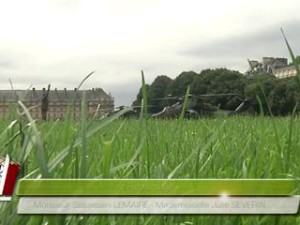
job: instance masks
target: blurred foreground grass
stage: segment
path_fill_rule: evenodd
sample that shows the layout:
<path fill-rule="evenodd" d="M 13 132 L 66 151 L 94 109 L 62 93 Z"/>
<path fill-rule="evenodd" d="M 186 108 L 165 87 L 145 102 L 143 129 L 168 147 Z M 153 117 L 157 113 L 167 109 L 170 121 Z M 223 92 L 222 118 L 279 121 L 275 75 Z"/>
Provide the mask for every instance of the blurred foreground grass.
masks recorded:
<path fill-rule="evenodd" d="M 64 121 L 48 122 L 36 122 L 20 118 L 12 122 L 8 119 L 0 121 L 1 155 L 9 153 L 13 159 L 21 163 L 22 167 L 19 178 L 39 178 L 43 177 L 58 178 L 177 178 L 298 178 L 300 173 L 300 133 L 300 118 L 237 117 L 191 120 L 154 120 L 150 119 L 130 120 L 117 119 L 118 115 L 99 121 L 91 121 L 87 120 L 75 121 L 68 119 Z M 1 224 L 300 224 L 300 219 L 299 215 L 280 216 L 256 215 L 237 216 L 233 215 L 224 216 L 208 215 L 168 215 L 147 215 L 109 216 L 105 215 L 83 216 L 22 216 L 16 214 L 18 197 L 14 195 L 13 202 L 1 204 Z"/>

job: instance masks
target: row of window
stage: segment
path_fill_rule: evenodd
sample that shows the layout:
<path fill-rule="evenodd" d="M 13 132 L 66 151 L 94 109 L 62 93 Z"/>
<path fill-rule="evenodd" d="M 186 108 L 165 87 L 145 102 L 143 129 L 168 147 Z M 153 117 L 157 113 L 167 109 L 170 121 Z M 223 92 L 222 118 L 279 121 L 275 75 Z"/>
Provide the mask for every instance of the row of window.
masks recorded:
<path fill-rule="evenodd" d="M 56 107 L 50 107 L 48 110 L 49 113 L 55 112 L 64 113 L 68 112 L 68 108 Z M 30 108 L 30 112 L 33 113 L 39 113 L 41 112 L 41 108 L 39 107 L 32 107 L 34 108 Z M 88 107 L 87 110 L 90 113 L 95 113 L 97 111 L 97 107 Z M 0 113 L 5 113 L 10 111 L 10 109 L 6 107 L 0 107 Z M 102 112 L 108 112 L 111 110 L 108 108 L 107 108 L 99 110 Z M 74 110 L 78 112 L 79 111 L 81 111 L 81 108 L 79 107 L 75 107 Z"/>
<path fill-rule="evenodd" d="M 66 113 L 60 112 L 49 112 L 47 117 L 49 118 L 47 119 L 63 119 L 66 115 Z M 33 119 L 41 119 L 42 117 L 41 113 L 39 112 L 31 112 L 31 115 Z M 0 118 L 4 117 L 9 115 L 9 113 L 7 112 L 0 111 Z M 77 112 L 73 113 L 73 115 L 76 119 L 79 119 L 81 115 L 80 116 L 80 112 Z M 88 115 L 89 117 L 93 117 L 95 113 L 96 112 L 89 112 Z M 99 113 L 98 111 L 97 116 L 100 116 L 104 113 Z"/>

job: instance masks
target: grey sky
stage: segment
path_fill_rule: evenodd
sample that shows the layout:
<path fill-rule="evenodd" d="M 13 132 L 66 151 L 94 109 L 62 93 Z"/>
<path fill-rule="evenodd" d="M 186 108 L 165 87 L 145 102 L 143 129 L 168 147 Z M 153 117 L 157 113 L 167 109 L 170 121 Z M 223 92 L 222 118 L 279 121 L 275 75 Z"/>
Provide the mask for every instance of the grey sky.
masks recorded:
<path fill-rule="evenodd" d="M 51 83 L 53 88 L 74 88 L 89 72 L 96 70 L 95 74 L 84 84 L 83 88 L 101 87 L 115 97 L 116 105 L 129 104 L 134 100 L 141 83 L 140 70 L 144 70 L 147 82 L 151 83 L 157 75 L 169 75 L 172 79 L 183 71 L 192 70 L 199 73 L 202 69 L 224 67 L 244 72 L 247 68 L 247 59 L 260 59 L 264 56 L 289 57 L 279 29 L 283 27 L 296 54 L 300 52 L 300 46 L 297 40 L 300 34 L 299 28 L 300 22 L 300 2 L 296 0 L 276 1 L 262 1 L 256 0 L 232 1 L 167 0 L 162 1 L 154 0 L 112 0 L 108 1 L 94 0 L 29 0 L 25 1 L 17 0 L 9 1 L 0 1 L 0 22 L 1 26 L 0 37 L 0 89 L 10 89 L 9 78 L 13 81 L 15 88 L 26 88 L 32 85 L 39 89 Z"/>

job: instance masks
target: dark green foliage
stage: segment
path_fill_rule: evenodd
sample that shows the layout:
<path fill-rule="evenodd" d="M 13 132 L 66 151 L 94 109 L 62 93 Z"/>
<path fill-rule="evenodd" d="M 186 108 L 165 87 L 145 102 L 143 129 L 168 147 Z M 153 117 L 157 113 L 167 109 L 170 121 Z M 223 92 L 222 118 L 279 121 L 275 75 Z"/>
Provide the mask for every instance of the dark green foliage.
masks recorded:
<path fill-rule="evenodd" d="M 161 98 L 163 98 L 169 94 L 169 90 L 170 86 L 172 83 L 172 79 L 169 78 L 169 77 L 162 75 L 163 76 L 158 76 L 153 82 L 150 87 L 148 96 L 149 98 L 149 103 L 150 107 L 149 108 L 149 112 L 157 112 L 161 110 L 162 110 L 166 103 L 164 99 Z"/>
<path fill-rule="evenodd" d="M 299 85 L 297 84 L 297 80 L 293 78 L 279 79 L 269 75 L 257 75 L 252 77 L 245 89 L 245 96 L 248 98 L 249 112 L 259 113 L 261 109 L 259 103 L 257 99 L 259 98 L 261 100 L 263 113 L 265 114 L 269 114 L 268 109 L 267 102 L 270 107 L 273 115 L 288 115 L 292 113 L 300 98 L 300 94 Z M 264 99 L 263 92 L 265 95 L 266 99 Z"/>
<path fill-rule="evenodd" d="M 163 98 L 168 95 L 170 90 L 170 86 L 172 83 L 172 79 L 166 76 L 162 75 L 156 78 L 151 85 L 145 84 L 145 88 L 147 92 L 148 107 L 147 111 L 150 113 L 154 113 L 159 111 L 169 102 L 166 102 Z M 137 95 L 137 99 L 133 102 L 132 106 L 138 106 L 138 112 L 141 105 L 142 95 L 142 88 L 140 88 L 139 92 Z"/>
<path fill-rule="evenodd" d="M 219 105 L 221 109 L 233 110 L 239 105 L 242 100 L 244 95 L 244 91 L 246 83 L 246 78 L 239 72 L 221 68 L 222 69 L 218 69 L 212 70 L 210 69 L 202 71 L 194 80 L 192 84 L 191 93 L 196 95 L 209 94 L 234 94 L 231 96 L 216 96 L 205 99 L 205 102 L 209 103 L 212 105 Z"/>
<path fill-rule="evenodd" d="M 192 84 L 194 80 L 197 75 L 198 74 L 192 71 L 188 71 L 190 72 L 183 72 L 178 76 L 176 77 L 172 83 L 170 93 L 173 96 L 184 96 L 188 86 Z"/>
<path fill-rule="evenodd" d="M 273 93 L 276 85 L 275 82 L 275 77 L 270 75 L 264 74 L 266 75 L 260 74 L 250 77 L 247 84 L 245 88 L 245 95 L 248 101 L 249 111 L 249 112 L 254 113 L 260 113 L 267 114 L 268 110 L 266 102 L 272 107 L 275 104 L 273 100 Z"/>
<path fill-rule="evenodd" d="M 275 103 L 272 109 L 273 112 L 277 115 L 285 115 L 290 114 L 293 110 L 295 106 L 299 101 L 300 97 L 300 93 L 299 86 L 296 81 L 295 79 L 291 78 L 283 80 L 278 80 L 276 84 L 276 86 L 274 90 L 274 94 L 273 98 Z"/>
<path fill-rule="evenodd" d="M 137 95 L 137 99 L 131 104 L 134 106 L 141 106 L 142 96 L 142 86 L 139 90 L 138 94 Z M 147 84 L 146 83 L 145 88 L 147 91 L 148 93 L 150 88 L 150 85 Z"/>
<path fill-rule="evenodd" d="M 219 69 L 207 69 L 202 71 L 198 74 L 194 72 L 183 72 L 173 80 L 166 76 L 158 76 L 151 85 L 147 85 L 148 94 L 149 112 L 151 113 L 160 111 L 165 107 L 173 104 L 184 96 L 188 86 L 190 86 L 190 94 L 194 96 L 199 96 L 207 94 L 231 94 L 192 99 L 189 102 L 193 104 L 192 108 L 201 114 L 205 114 L 206 111 L 210 112 L 218 109 L 230 110 L 234 110 L 242 101 L 246 100 L 246 104 L 243 109 L 244 112 L 251 114 L 259 114 L 270 115 L 271 112 L 274 116 L 281 115 L 285 116 L 291 114 L 298 103 L 300 99 L 300 93 L 298 81 L 295 77 L 283 79 L 279 79 L 270 74 L 257 74 L 250 76 L 246 76 L 236 71 L 221 68 Z M 141 93 L 140 91 L 134 104 L 139 106 L 141 98 Z M 299 111 L 297 107 L 295 112 Z M 300 61 L 298 56 L 296 59 Z"/>

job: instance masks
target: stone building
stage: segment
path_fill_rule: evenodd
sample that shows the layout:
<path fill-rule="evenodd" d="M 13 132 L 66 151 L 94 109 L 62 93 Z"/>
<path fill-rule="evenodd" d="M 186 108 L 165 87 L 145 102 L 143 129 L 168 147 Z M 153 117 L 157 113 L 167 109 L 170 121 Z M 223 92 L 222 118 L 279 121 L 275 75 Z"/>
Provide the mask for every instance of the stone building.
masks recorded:
<path fill-rule="evenodd" d="M 250 67 L 249 71 L 248 72 L 249 74 L 256 73 L 269 73 L 279 78 L 284 78 L 289 77 L 296 76 L 297 72 L 293 65 L 289 64 L 288 65 L 288 60 L 285 58 L 264 57 L 263 57 L 261 62 L 260 62 L 256 60 L 248 60 Z"/>
<path fill-rule="evenodd" d="M 68 111 L 73 113 L 75 120 L 80 118 L 81 107 L 83 92 L 85 92 L 86 100 L 86 106 L 87 114 L 89 118 L 95 117 L 99 117 L 112 111 L 114 107 L 114 101 L 113 97 L 109 94 L 105 93 L 102 88 L 94 88 L 90 90 L 83 90 L 85 91 L 75 89 L 73 90 L 66 90 L 68 89 L 59 90 L 55 88 L 54 90 L 50 90 L 47 97 L 47 109 L 46 116 L 47 120 L 51 120 L 62 119 L 67 115 Z M 42 119 L 42 108 L 43 96 L 45 96 L 48 91 L 44 88 L 40 90 L 33 88 L 30 90 L 0 90 L 0 118 L 7 116 L 10 112 L 11 106 L 19 100 L 23 102 L 23 103 L 30 111 L 32 118 L 40 120 Z"/>
<path fill-rule="evenodd" d="M 285 78 L 295 76 L 297 75 L 297 73 L 296 69 L 294 65 L 289 65 L 289 66 L 278 68 L 273 71 L 273 73 L 276 77 L 281 78 Z"/>

